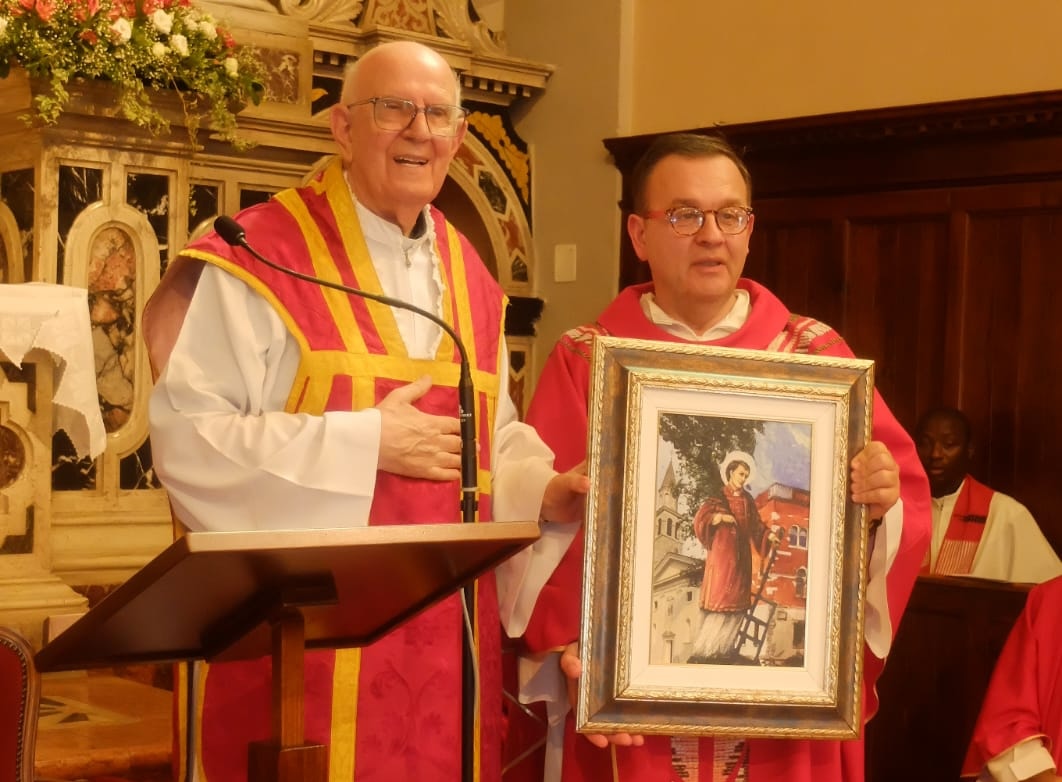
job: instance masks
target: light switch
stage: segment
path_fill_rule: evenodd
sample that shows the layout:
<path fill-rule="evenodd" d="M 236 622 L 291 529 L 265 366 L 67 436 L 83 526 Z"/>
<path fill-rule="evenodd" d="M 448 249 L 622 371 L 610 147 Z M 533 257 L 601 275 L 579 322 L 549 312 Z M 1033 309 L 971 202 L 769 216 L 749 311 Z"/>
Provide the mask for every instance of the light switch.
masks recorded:
<path fill-rule="evenodd" d="M 574 282 L 576 279 L 576 270 L 577 248 L 576 244 L 557 244 L 554 249 L 554 282 Z"/>

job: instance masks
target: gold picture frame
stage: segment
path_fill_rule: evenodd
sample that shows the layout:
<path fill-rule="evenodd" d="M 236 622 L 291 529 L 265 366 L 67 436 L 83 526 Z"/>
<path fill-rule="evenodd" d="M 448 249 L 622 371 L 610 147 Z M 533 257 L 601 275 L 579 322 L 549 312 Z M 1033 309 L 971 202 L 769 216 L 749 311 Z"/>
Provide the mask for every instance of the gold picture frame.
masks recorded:
<path fill-rule="evenodd" d="M 591 485 L 587 506 L 581 638 L 581 676 L 575 725 L 580 732 L 850 739 L 861 731 L 865 569 L 868 541 L 864 507 L 850 500 L 850 461 L 869 441 L 874 383 L 872 361 L 598 337 L 593 350 L 588 433 L 588 469 Z"/>

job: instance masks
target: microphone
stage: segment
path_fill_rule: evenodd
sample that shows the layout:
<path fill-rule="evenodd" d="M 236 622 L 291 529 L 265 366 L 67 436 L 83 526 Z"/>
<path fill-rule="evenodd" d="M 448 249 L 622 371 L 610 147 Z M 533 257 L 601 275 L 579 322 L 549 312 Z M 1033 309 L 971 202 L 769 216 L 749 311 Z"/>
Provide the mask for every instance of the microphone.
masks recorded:
<path fill-rule="evenodd" d="M 442 319 L 434 314 L 402 300 L 365 291 L 299 272 L 271 261 L 258 252 L 247 242 L 245 229 L 231 216 L 221 215 L 214 222 L 214 230 L 230 246 L 243 248 L 259 261 L 272 269 L 304 281 L 379 302 L 389 306 L 407 310 L 427 318 L 442 328 L 454 341 L 460 356 L 460 372 L 458 385 L 461 450 L 461 499 L 462 521 L 473 524 L 478 503 L 477 496 L 478 487 L 475 414 L 475 396 L 466 348 L 454 329 Z"/>

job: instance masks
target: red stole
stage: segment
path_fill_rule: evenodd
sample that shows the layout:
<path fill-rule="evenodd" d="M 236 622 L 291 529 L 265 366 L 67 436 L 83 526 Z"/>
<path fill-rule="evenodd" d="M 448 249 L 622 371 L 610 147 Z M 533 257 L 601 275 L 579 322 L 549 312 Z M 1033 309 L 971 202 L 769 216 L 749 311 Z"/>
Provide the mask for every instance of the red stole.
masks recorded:
<path fill-rule="evenodd" d="M 995 491 L 967 475 L 957 498 L 932 573 L 940 575 L 965 575 L 971 572 L 975 556 L 985 529 L 990 504 Z M 923 572 L 929 572 L 928 561 L 923 566 Z"/>
<path fill-rule="evenodd" d="M 406 781 L 461 777 L 461 662 L 463 623 L 461 604 L 456 594 L 438 603 L 368 647 L 306 654 L 306 740 L 330 745 L 329 779 Z M 290 278 L 211 236 L 192 245 L 184 254 L 216 264 L 247 282 L 272 304 L 301 348 L 301 359 L 286 410 L 317 415 L 334 410 L 356 410 L 373 406 L 395 388 L 430 373 L 435 385 L 416 405 L 426 412 L 456 416 L 459 355 L 453 340 L 444 334 L 434 358 L 410 359 L 389 306 Z M 275 261 L 291 269 L 373 293 L 382 293 L 338 161 L 307 187 L 280 192 L 269 203 L 243 212 L 239 221 Z M 469 354 L 478 414 L 480 522 L 490 519 L 490 453 L 499 382 L 504 295 L 466 240 L 433 209 L 433 226 L 444 289 L 442 317 L 458 332 Z M 198 687 L 202 715 L 197 736 L 200 778 L 206 782 L 246 779 L 246 743 L 270 736 L 269 660 L 205 666 Z M 473 617 L 480 677 L 476 740 L 477 781 L 498 782 L 501 732 L 500 627 L 493 575 L 477 581 L 477 616 Z M 459 523 L 460 482 L 439 483 L 378 472 L 369 524 Z M 395 573 L 396 579 L 418 576 Z"/>

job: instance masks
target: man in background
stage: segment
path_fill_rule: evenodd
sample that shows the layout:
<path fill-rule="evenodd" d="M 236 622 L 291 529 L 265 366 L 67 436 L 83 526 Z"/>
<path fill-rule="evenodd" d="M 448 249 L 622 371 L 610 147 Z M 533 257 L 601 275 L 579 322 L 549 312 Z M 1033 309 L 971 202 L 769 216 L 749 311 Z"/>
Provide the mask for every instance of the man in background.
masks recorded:
<path fill-rule="evenodd" d="M 557 468 L 569 469 L 585 460 L 591 347 L 595 336 L 603 335 L 783 352 L 850 357 L 852 353 L 835 330 L 810 318 L 793 315 L 768 289 L 742 276 L 753 225 L 750 175 L 736 152 L 721 138 L 678 133 L 656 139 L 632 173 L 633 211 L 626 226 L 637 255 L 649 264 L 653 282 L 624 289 L 594 323 L 564 334 L 548 359 L 527 415 L 557 455 Z M 724 782 L 856 782 L 863 779 L 863 741 L 705 738 L 697 740 L 650 736 L 576 734 L 570 709 L 571 687 L 581 674 L 578 655 L 583 555 L 583 531 L 573 524 L 547 524 L 545 533 L 567 549 L 540 595 L 522 636 L 528 651 L 521 691 L 525 700 L 546 700 L 552 726 L 545 779 L 569 782 L 676 780 Z M 867 589 L 863 694 L 867 719 L 877 708 L 874 689 L 927 547 L 930 527 L 928 486 L 910 439 L 875 392 L 872 441 L 851 463 L 852 500 L 866 505 L 873 530 Z"/>
<path fill-rule="evenodd" d="M 286 276 L 212 234 L 191 244 L 171 266 L 145 314 L 145 331 L 158 380 L 149 409 L 155 464 L 181 525 L 193 530 L 303 529 L 460 521 L 459 353 L 453 339 L 435 323 L 414 313 Z M 237 216 L 251 244 L 288 269 L 408 302 L 451 324 L 468 350 L 477 413 L 479 521 L 581 516 L 587 487 L 585 475 L 554 473 L 550 450 L 518 418 L 508 393 L 508 361 L 503 332 L 505 296 L 468 241 L 432 206 L 467 129 L 457 78 L 439 54 L 415 42 L 380 44 L 360 58 L 346 74 L 341 99 L 329 116 L 339 156 L 306 187 L 287 190 Z M 450 596 L 364 649 L 308 653 L 306 661 L 306 740 L 329 745 L 329 779 L 416 782 L 461 779 L 461 660 L 464 623 L 459 596 Z M 203 702 L 191 736 L 181 730 L 178 762 L 184 762 L 187 741 L 200 750 L 196 778 L 208 782 L 246 780 L 248 742 L 270 738 L 269 660 L 202 666 L 195 687 Z M 477 581 L 477 612 L 471 619 L 479 659 L 475 778 L 484 782 L 500 780 L 501 703 L 499 603 L 491 575 Z M 526 569 L 498 582 L 505 602 L 501 618 L 520 608 L 521 584 L 536 582 Z"/>
<path fill-rule="evenodd" d="M 972 430 L 967 416 L 957 409 L 944 407 L 928 411 L 918 422 L 915 439 L 919 457 L 928 476 L 932 495 L 933 529 L 931 549 L 923 566 L 923 572 L 942 575 L 964 575 L 1009 582 L 1039 583 L 1062 574 L 1062 563 L 1026 507 L 1011 497 L 988 487 L 974 479 L 969 473 L 973 452 Z"/>

